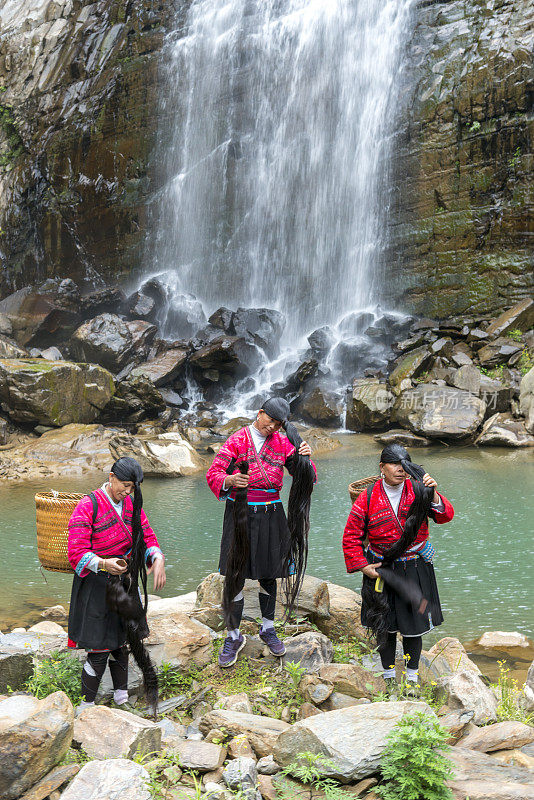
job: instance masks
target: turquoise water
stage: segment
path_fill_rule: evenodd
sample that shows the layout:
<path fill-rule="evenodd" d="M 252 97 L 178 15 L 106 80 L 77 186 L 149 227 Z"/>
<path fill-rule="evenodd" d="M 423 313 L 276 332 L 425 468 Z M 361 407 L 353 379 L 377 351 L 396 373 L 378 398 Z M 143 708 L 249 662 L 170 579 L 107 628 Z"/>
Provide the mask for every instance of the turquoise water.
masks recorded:
<path fill-rule="evenodd" d="M 431 523 L 431 539 L 437 550 L 435 564 L 445 618 L 438 635 L 454 635 L 467 640 L 486 630 L 517 630 L 532 636 L 534 597 L 534 558 L 532 544 L 534 528 L 534 452 L 517 450 L 438 447 L 412 451 L 412 457 L 437 479 L 439 488 L 455 506 L 455 519 L 442 527 Z M 161 595 L 168 596 L 194 590 L 204 575 L 216 570 L 224 505 L 215 500 L 202 476 L 172 480 L 146 480 L 143 486 L 145 509 L 166 553 L 168 583 Z M 37 613 L 46 605 L 69 602 L 71 577 L 39 570 L 35 537 L 34 494 L 37 489 L 65 488 L 75 491 L 88 491 L 101 483 L 100 474 L 91 480 L 49 483 L 0 488 L 0 505 L 4 508 L 0 536 L 3 556 L 0 574 L 0 631 L 35 620 Z M 341 549 L 341 537 L 350 506 L 347 488 L 349 481 L 376 473 L 380 448 L 369 435 L 342 435 L 343 447 L 316 458 L 319 476 L 312 503 L 309 573 L 358 590 L 362 578 L 346 574 Z"/>

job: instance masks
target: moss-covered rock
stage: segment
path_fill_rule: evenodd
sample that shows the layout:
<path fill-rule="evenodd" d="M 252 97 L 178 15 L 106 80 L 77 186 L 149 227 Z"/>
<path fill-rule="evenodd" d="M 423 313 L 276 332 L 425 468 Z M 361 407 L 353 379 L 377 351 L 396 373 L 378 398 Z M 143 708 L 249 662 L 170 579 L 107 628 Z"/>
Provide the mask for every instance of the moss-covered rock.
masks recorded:
<path fill-rule="evenodd" d="M 3 409 L 14 421 L 29 424 L 39 424 L 57 427 L 76 422 L 85 423 L 94 422 L 104 407 L 112 397 L 114 390 L 113 376 L 105 369 L 96 365 L 28 358 L 29 359 L 0 359 L 0 400 Z"/>

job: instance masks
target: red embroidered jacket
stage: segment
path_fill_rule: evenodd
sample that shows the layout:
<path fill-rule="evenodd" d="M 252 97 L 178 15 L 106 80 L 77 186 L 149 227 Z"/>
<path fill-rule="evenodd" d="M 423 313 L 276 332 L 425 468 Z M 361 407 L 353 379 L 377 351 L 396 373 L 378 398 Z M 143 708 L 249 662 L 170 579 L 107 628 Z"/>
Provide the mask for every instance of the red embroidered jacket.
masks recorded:
<path fill-rule="evenodd" d="M 209 487 L 218 499 L 224 499 L 228 496 L 234 497 L 233 491 L 227 495 L 222 489 L 232 458 L 237 462 L 247 460 L 249 465 L 248 501 L 275 500 L 283 486 L 284 466 L 291 472 L 291 457 L 296 450 L 285 435 L 275 432 L 267 437 L 259 453 L 256 452 L 250 433 L 247 426 L 232 434 L 220 449 L 208 471 L 206 476 Z M 240 471 L 235 467 L 230 474 Z M 270 492 L 270 495 L 263 496 L 265 492 Z"/>
<path fill-rule="evenodd" d="M 75 572 L 81 577 L 85 577 L 89 572 L 87 565 L 95 555 L 102 558 L 123 557 L 129 552 L 132 546 L 131 520 L 133 507 L 131 498 L 127 495 L 123 502 L 122 520 L 116 513 L 102 489 L 96 489 L 94 493 L 97 503 L 97 512 L 94 527 L 93 523 L 93 506 L 90 496 L 84 497 L 76 506 L 69 521 L 68 530 L 68 559 Z M 145 513 L 141 509 L 141 521 L 146 548 L 145 558 L 149 560 L 154 553 L 160 549 L 156 536 L 149 524 Z"/>
<path fill-rule="evenodd" d="M 351 509 L 343 535 L 343 550 L 347 572 L 354 572 L 366 566 L 368 562 L 364 555 L 363 541 L 365 536 L 365 520 L 368 519 L 367 531 L 369 544 L 374 552 L 381 554 L 401 537 L 409 508 L 414 499 L 413 487 L 410 479 L 406 479 L 404 485 L 399 505 L 397 518 L 380 480 L 374 485 L 367 511 L 367 491 L 362 492 L 357 498 Z M 436 523 L 441 524 L 452 520 L 454 513 L 453 505 L 440 493 L 444 506 L 444 511 L 432 510 L 431 515 Z M 428 539 L 428 524 L 424 521 L 419 530 L 413 545 L 422 543 Z"/>

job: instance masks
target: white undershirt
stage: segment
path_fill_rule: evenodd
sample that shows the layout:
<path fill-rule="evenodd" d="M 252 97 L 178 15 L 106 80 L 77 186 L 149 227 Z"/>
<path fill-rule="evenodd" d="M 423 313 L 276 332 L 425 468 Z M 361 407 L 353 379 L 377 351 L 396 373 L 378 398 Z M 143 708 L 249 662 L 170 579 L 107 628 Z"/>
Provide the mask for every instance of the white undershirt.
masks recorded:
<path fill-rule="evenodd" d="M 397 486 L 392 486 L 386 483 L 385 479 L 382 479 L 382 485 L 396 516 L 398 516 L 398 510 L 404 486 L 404 481 Z M 444 511 L 444 504 L 440 496 L 439 502 L 437 503 L 432 502 L 431 507 L 435 510 L 440 511 Z"/>

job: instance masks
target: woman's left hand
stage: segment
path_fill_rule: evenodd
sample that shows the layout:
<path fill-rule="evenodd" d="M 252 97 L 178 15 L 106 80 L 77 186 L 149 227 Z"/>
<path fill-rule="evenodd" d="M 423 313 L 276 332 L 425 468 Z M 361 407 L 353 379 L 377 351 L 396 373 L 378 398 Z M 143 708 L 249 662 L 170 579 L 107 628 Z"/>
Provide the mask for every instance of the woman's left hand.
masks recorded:
<path fill-rule="evenodd" d="M 147 569 L 148 574 L 153 574 L 153 585 L 154 591 L 157 591 L 165 586 L 166 580 L 166 576 L 164 564 L 164 560 L 162 558 L 158 558 L 153 561 L 151 566 Z"/>
<path fill-rule="evenodd" d="M 434 503 L 439 503 L 440 499 L 439 495 L 436 490 L 437 488 L 437 483 L 435 479 L 427 473 L 424 473 L 422 480 L 424 485 L 430 488 L 434 488 L 434 497 L 433 499 Z"/>
<path fill-rule="evenodd" d="M 311 456 L 311 449 L 308 443 L 304 441 L 300 444 L 299 451 L 299 455 L 306 456 Z"/>

